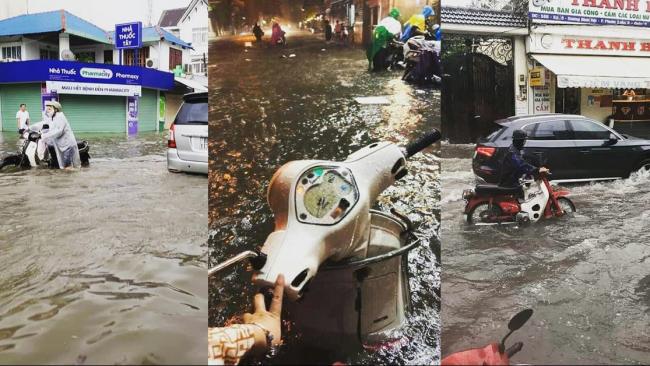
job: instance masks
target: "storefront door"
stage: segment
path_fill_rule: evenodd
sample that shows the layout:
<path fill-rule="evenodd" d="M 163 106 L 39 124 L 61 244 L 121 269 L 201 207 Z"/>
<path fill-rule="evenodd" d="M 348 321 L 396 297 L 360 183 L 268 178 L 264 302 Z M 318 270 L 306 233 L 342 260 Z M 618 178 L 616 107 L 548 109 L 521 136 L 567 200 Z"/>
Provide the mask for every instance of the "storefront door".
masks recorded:
<path fill-rule="evenodd" d="M 555 113 L 574 114 L 580 114 L 580 109 L 581 97 L 580 93 L 581 89 L 577 88 L 556 88 L 556 92 Z"/>

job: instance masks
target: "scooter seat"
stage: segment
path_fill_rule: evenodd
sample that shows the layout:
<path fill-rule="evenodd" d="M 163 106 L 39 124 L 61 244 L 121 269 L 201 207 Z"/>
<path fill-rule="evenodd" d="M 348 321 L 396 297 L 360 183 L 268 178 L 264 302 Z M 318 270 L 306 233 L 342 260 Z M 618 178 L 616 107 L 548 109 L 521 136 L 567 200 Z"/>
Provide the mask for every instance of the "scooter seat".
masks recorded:
<path fill-rule="evenodd" d="M 475 191 L 477 195 L 510 195 L 523 196 L 523 190 L 521 186 L 515 187 L 505 187 L 494 184 L 482 184 L 476 186 Z"/>

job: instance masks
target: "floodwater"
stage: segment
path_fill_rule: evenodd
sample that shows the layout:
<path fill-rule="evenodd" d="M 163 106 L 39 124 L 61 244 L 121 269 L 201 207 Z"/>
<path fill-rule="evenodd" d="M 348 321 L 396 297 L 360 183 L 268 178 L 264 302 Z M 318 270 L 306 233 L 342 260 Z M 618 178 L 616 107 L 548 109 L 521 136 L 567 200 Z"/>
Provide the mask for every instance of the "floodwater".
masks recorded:
<path fill-rule="evenodd" d="M 344 160 L 347 155 L 368 144 L 381 140 L 404 143 L 440 125 L 440 94 L 438 90 L 416 87 L 403 83 L 399 71 L 374 74 L 368 73 L 364 50 L 330 43 L 310 35 L 289 33 L 286 48 L 270 48 L 265 45 L 244 46 L 253 37 L 239 37 L 213 42 L 210 46 L 210 154 L 210 264 L 213 265 L 242 251 L 260 247 L 273 229 L 273 218 L 265 200 L 268 183 L 274 171 L 286 162 L 299 159 Z M 404 332 L 409 342 L 400 348 L 373 353 L 338 354 L 324 350 L 309 354 L 299 342 L 299 336 L 288 330 L 291 318 L 285 324 L 286 343 L 279 356 L 269 362 L 285 363 L 326 362 L 341 361 L 351 363 L 431 363 L 439 359 L 439 263 L 437 233 L 439 226 L 439 161 L 438 146 L 426 150 L 409 161 L 410 173 L 381 196 L 379 206 L 386 211 L 392 205 L 414 221 L 417 235 L 427 244 L 409 254 L 410 284 L 414 309 Z M 255 291 L 251 285 L 251 272 L 242 264 L 221 273 L 210 281 L 210 326 L 220 326 L 251 310 L 251 301 Z M 363 96 L 388 96 L 391 105 L 358 105 L 353 98 Z"/>
<path fill-rule="evenodd" d="M 637 175 L 624 180 L 576 185 L 565 185 L 571 192 L 577 211 L 574 216 L 542 221 L 527 227 L 503 226 L 470 227 L 464 222 L 462 191 L 473 187 L 474 176 L 471 171 L 472 145 L 444 145 L 442 164 L 442 254 L 444 266 L 442 278 L 443 356 L 455 351 L 485 345 L 492 341 L 498 342 L 507 332 L 507 321 L 520 310 L 531 307 L 534 311 L 533 317 L 524 327 L 509 338 L 509 345 L 516 341 L 524 341 L 524 349 L 511 360 L 516 363 L 543 364 L 649 364 L 650 358 L 650 234 L 647 230 L 650 219 L 650 175 Z"/>
<path fill-rule="evenodd" d="M 135 138 L 127 138 L 122 134 L 76 135 L 90 142 L 91 166 L 74 172 L 44 169 L 21 171 L 3 171 L 0 175 L 0 262 L 0 363 L 129 364 L 174 363 L 206 363 L 206 342 L 201 342 L 207 323 L 206 263 L 207 257 L 207 177 L 168 173 L 166 166 L 166 137 L 161 133 L 144 133 Z M 17 133 L 0 133 L 0 156 L 17 151 Z"/>

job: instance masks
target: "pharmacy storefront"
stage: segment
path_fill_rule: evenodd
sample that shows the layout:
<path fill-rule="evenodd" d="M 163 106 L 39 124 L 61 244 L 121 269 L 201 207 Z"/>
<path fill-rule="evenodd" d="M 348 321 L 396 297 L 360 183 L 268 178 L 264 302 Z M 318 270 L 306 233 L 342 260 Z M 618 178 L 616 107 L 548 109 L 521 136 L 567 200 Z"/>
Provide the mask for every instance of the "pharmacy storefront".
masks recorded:
<path fill-rule="evenodd" d="M 3 131 L 13 131 L 17 128 L 15 116 L 20 104 L 26 103 L 33 122 L 39 121 L 45 100 L 55 99 L 59 101 L 73 129 L 77 132 L 127 132 L 132 134 L 141 131 L 157 131 L 159 127 L 159 103 L 161 93 L 174 87 L 173 74 L 156 70 L 139 67 L 49 60 L 36 60 L 19 62 L 0 63 L 0 118 Z"/>
<path fill-rule="evenodd" d="M 621 126 L 638 122 L 650 124 L 650 27 L 650 13 L 646 12 L 647 3 L 631 1 L 549 0 L 550 1 L 530 1 L 529 18 L 533 22 L 527 42 L 527 51 L 529 58 L 528 82 L 529 86 L 529 109 L 533 114 L 546 113 L 560 113 L 581 114 L 601 122 Z"/>

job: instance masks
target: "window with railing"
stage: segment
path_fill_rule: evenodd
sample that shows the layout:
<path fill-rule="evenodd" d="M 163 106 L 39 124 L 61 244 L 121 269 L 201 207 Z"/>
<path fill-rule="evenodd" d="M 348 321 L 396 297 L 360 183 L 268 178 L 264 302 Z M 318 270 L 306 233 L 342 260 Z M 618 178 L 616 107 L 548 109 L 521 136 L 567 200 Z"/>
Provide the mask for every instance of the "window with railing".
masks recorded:
<path fill-rule="evenodd" d="M 196 46 L 197 45 L 203 45 L 207 43 L 208 28 L 206 27 L 203 27 L 199 28 L 193 28 L 192 31 L 192 45 Z"/>
<path fill-rule="evenodd" d="M 135 49 L 129 49 L 123 50 L 123 64 L 126 65 L 146 67 L 146 59 L 149 58 L 150 53 L 149 52 L 149 47 L 143 47 L 138 50 L 137 61 L 136 58 Z"/>
<path fill-rule="evenodd" d="M 192 72 L 195 74 L 205 74 L 206 72 L 205 64 L 201 61 L 200 62 L 196 62 L 192 64 Z"/>
<path fill-rule="evenodd" d="M 15 46 L 3 46 L 1 49 L 2 55 L 2 59 L 7 60 L 7 59 L 16 60 L 22 60 L 21 55 L 21 47 L 22 46 L 19 45 Z"/>

